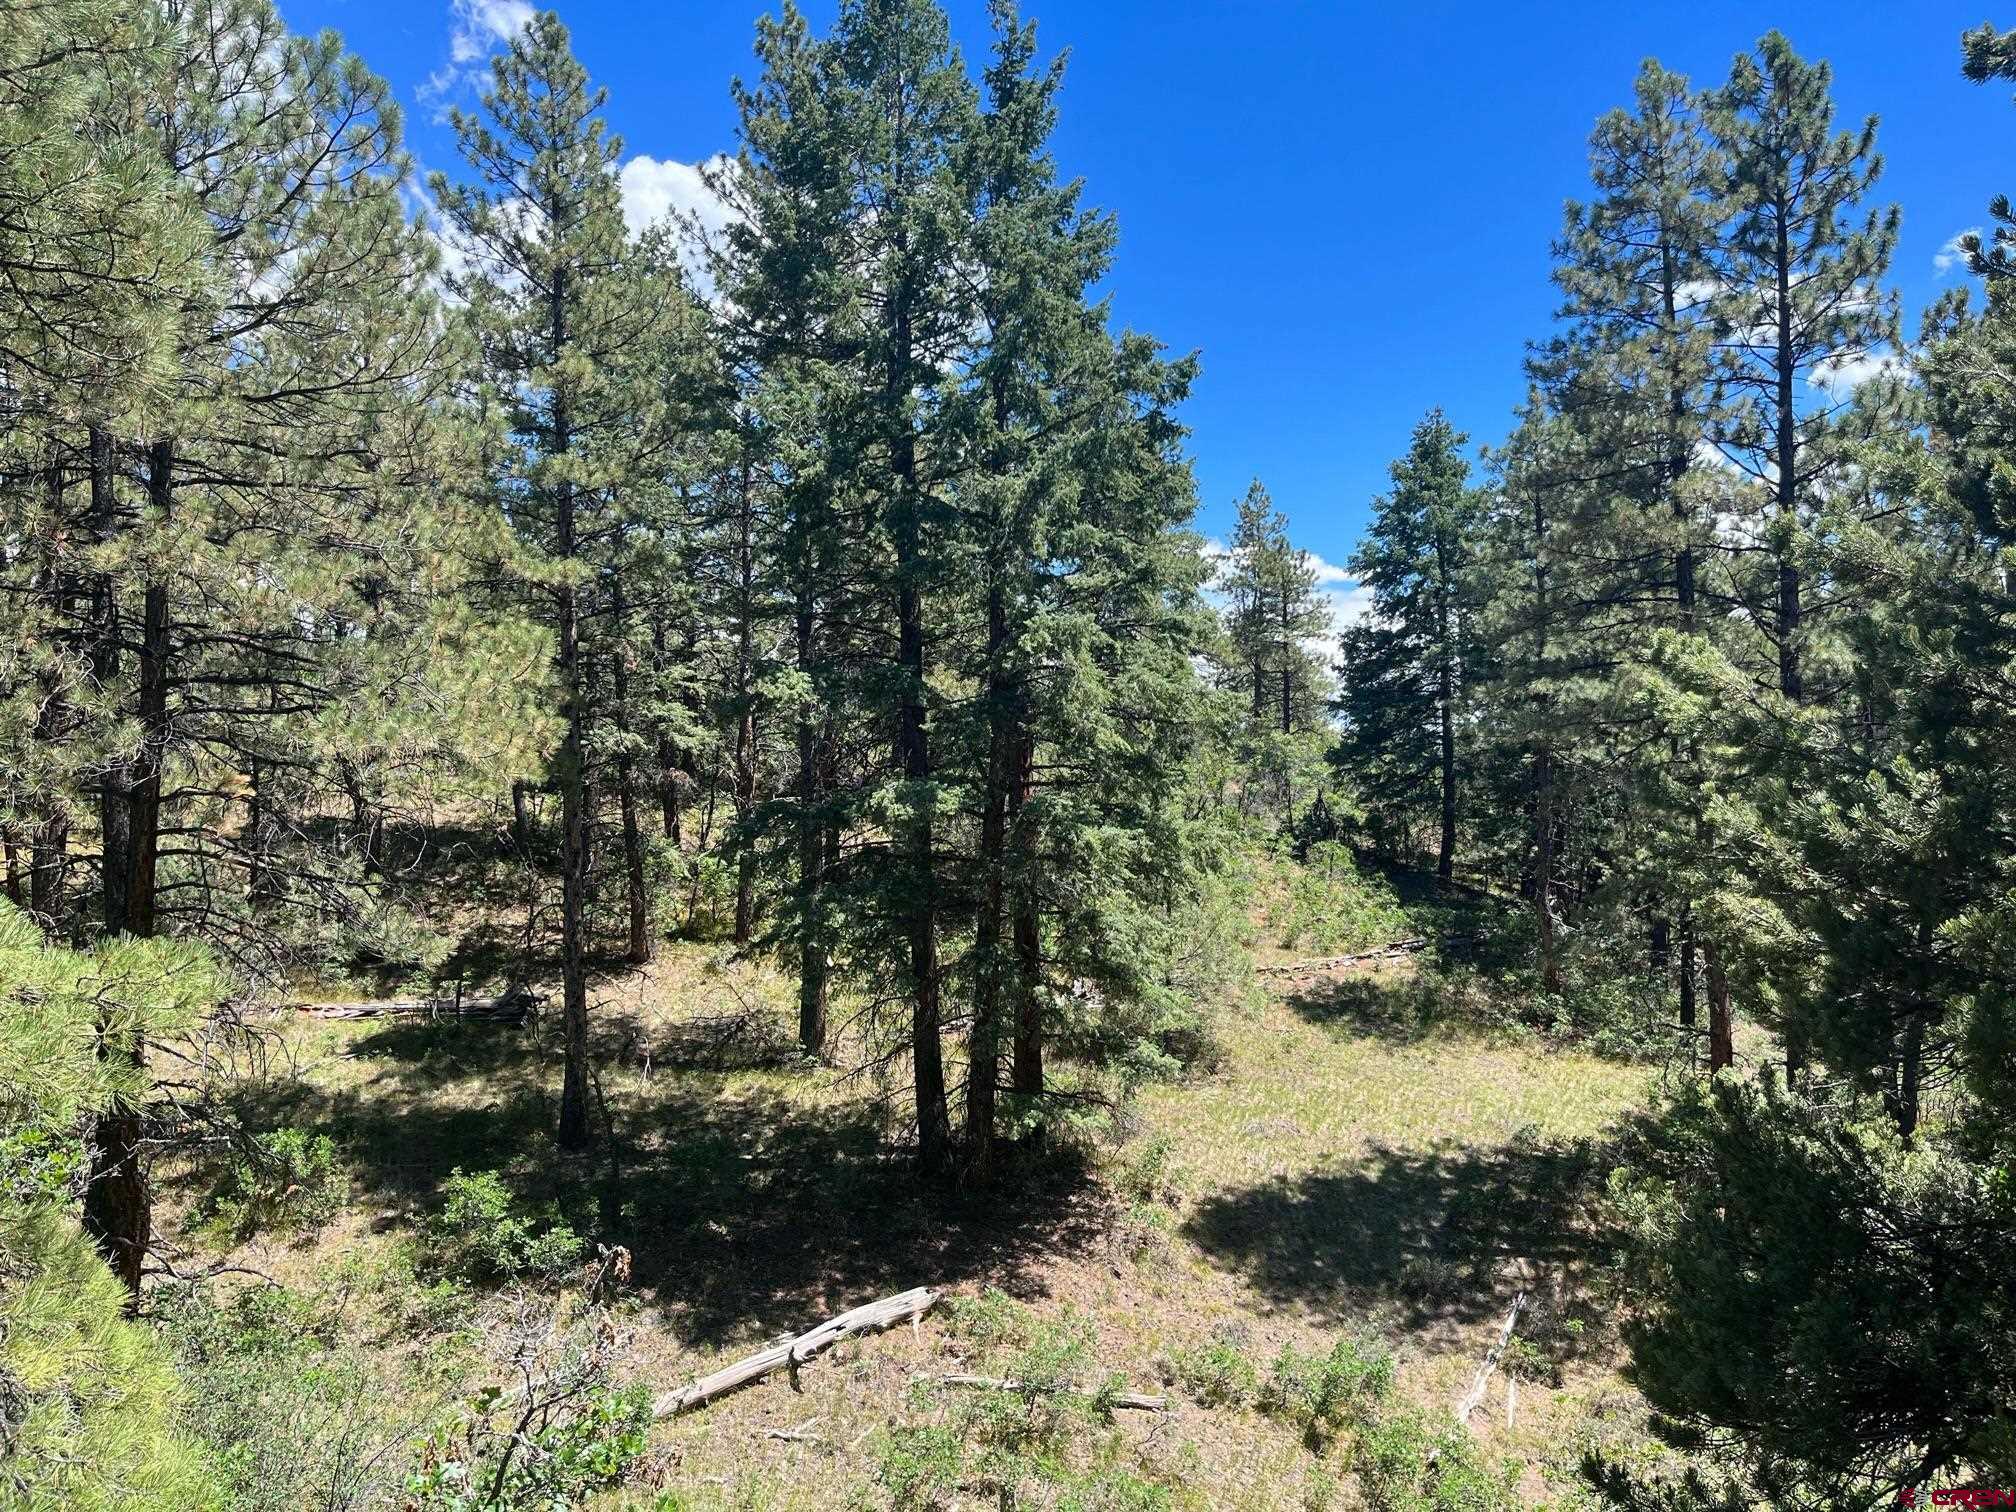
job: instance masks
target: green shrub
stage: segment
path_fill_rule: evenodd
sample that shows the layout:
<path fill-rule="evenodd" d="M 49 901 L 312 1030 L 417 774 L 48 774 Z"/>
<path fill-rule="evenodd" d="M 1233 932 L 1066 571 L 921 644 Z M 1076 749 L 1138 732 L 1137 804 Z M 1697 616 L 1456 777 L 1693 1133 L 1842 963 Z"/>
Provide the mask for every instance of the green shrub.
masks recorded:
<path fill-rule="evenodd" d="M 558 1219 L 542 1224 L 518 1212 L 516 1201 L 498 1171 L 466 1173 L 457 1166 L 444 1184 L 444 1205 L 427 1226 L 427 1250 L 438 1273 L 473 1282 L 511 1281 L 525 1278 L 552 1282 L 579 1262 L 586 1248 L 586 1241 Z"/>
<path fill-rule="evenodd" d="M 252 1148 L 233 1163 L 208 1205 L 209 1220 L 242 1240 L 262 1231 L 317 1231 L 333 1219 L 349 1201 L 350 1179 L 329 1137 L 289 1127 L 263 1134 L 254 1139 Z"/>
<path fill-rule="evenodd" d="M 1287 867 L 1286 887 L 1268 912 L 1284 949 L 1303 947 L 1322 953 L 1360 948 L 1397 939 L 1410 932 L 1407 919 L 1396 898 L 1383 883 L 1360 876 L 1348 848 L 1331 840 L 1311 845 L 1305 864 Z"/>
<path fill-rule="evenodd" d="M 1176 1207 L 1182 1199 L 1183 1175 L 1174 1158 L 1174 1143 L 1166 1136 L 1158 1136 L 1145 1142 L 1114 1163 L 1111 1180 L 1117 1191 L 1133 1203 Z"/>
<path fill-rule="evenodd" d="M 487 1391 L 464 1421 L 431 1437 L 423 1448 L 421 1465 L 407 1481 L 407 1506 L 414 1512 L 540 1512 L 577 1506 L 591 1493 L 620 1485 L 646 1451 L 652 1420 L 652 1394 L 642 1383 L 618 1388 L 598 1379 L 578 1394 L 527 1412 L 514 1401 L 507 1406 L 497 1390 Z"/>
<path fill-rule="evenodd" d="M 1105 1468 L 1061 1487 L 1051 1505 L 1059 1512 L 1165 1512 L 1175 1504 L 1168 1489 L 1121 1469 Z"/>
<path fill-rule="evenodd" d="M 1225 1341 L 1218 1341 L 1192 1349 L 1178 1351 L 1174 1358 L 1176 1380 L 1192 1399 L 1206 1406 L 1234 1406 L 1243 1404 L 1254 1396 L 1258 1388 L 1258 1373 L 1254 1365 L 1236 1345 Z"/>
<path fill-rule="evenodd" d="M 1280 1353 L 1259 1396 L 1260 1409 L 1300 1427 L 1312 1441 L 1325 1441 L 1341 1427 L 1365 1423 L 1391 1390 L 1395 1374 L 1392 1356 L 1374 1341 L 1340 1337 L 1327 1355 L 1305 1354 L 1287 1345 Z"/>
<path fill-rule="evenodd" d="M 207 1284 L 164 1288 L 158 1295 L 164 1330 L 189 1388 L 188 1428 L 208 1444 L 225 1480 L 233 1512 L 288 1512 L 303 1505 L 344 1508 L 366 1505 L 396 1484 L 396 1452 L 421 1422 L 388 1410 L 382 1392 L 358 1352 L 339 1343 L 338 1314 L 313 1298 L 280 1286 L 255 1286 L 226 1297 Z"/>
<path fill-rule="evenodd" d="M 949 1332 L 984 1351 L 1006 1346 L 1019 1346 L 1027 1341 L 1033 1323 L 1026 1309 L 997 1288 L 989 1288 L 976 1297 L 955 1297 L 948 1299 L 945 1316 Z"/>
<path fill-rule="evenodd" d="M 1511 1512 L 1518 1505 L 1514 1491 L 1517 1465 L 1507 1460 L 1495 1473 L 1484 1464 L 1474 1436 L 1448 1417 L 1436 1422 L 1414 1408 L 1402 1408 L 1376 1416 L 1361 1429 L 1354 1444 L 1353 1461 L 1367 1507 L 1374 1512 Z"/>
<path fill-rule="evenodd" d="M 921 1512 L 941 1505 L 946 1497 L 958 1487 L 965 1473 L 965 1448 L 958 1434 L 944 1426 L 892 1427 L 877 1446 L 875 1480 L 888 1496 L 889 1505 L 898 1512 Z"/>

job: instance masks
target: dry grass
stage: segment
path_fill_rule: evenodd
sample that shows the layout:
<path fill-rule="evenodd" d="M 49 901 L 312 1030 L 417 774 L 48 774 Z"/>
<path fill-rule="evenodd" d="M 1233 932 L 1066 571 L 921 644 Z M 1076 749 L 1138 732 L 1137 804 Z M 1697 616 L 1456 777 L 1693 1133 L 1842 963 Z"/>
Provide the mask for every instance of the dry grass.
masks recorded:
<path fill-rule="evenodd" d="M 1530 1286 L 1562 1369 L 1559 1386 L 1523 1386 L 1518 1429 L 1506 1435 L 1496 1391 L 1478 1425 L 1490 1445 L 1536 1466 L 1562 1449 L 1591 1402 L 1622 1399 L 1599 1339 L 1573 1337 L 1585 1263 L 1572 1214 L 1589 1169 L 1572 1141 L 1595 1132 L 1642 1094 L 1647 1073 L 1578 1054 L 1451 1032 L 1401 1033 L 1374 1010 L 1409 968 L 1305 990 L 1225 1026 L 1226 1063 L 1211 1079 L 1147 1093 L 1126 1146 L 1094 1158 L 1049 1160 L 1014 1202 L 920 1193 L 893 1148 L 881 1089 L 802 1062 L 789 1052 L 786 984 L 701 946 L 674 946 L 661 964 L 614 987 L 598 1010 L 602 1102 L 617 1152 L 565 1157 L 550 1142 L 559 1069 L 551 1029 L 293 1020 L 279 1025 L 297 1071 L 241 1090 L 252 1120 L 326 1128 L 356 1174 L 358 1203 L 312 1244 L 253 1240 L 230 1257 L 311 1291 L 342 1262 L 388 1254 L 425 1219 L 451 1169 L 500 1169 L 518 1193 L 634 1255 L 630 1369 L 663 1388 L 856 1302 L 921 1283 L 968 1295 L 997 1286 L 1049 1319 L 1074 1314 L 1090 1324 L 1100 1365 L 1150 1388 L 1183 1350 L 1232 1341 L 1263 1371 L 1283 1343 L 1313 1349 L 1344 1329 L 1376 1328 L 1399 1350 L 1405 1394 L 1436 1406 L 1455 1400 L 1517 1286 Z M 878 1428 L 930 1421 L 948 1407 L 913 1390 L 913 1375 L 986 1364 L 937 1317 L 918 1330 L 846 1345 L 790 1383 L 764 1383 L 658 1430 L 662 1479 L 690 1507 L 834 1507 L 871 1488 Z M 1338 1476 L 1293 1433 L 1249 1408 L 1183 1404 L 1166 1418 L 1127 1414 L 1098 1432 L 1102 1452 L 1182 1488 L 1179 1505 L 1273 1509 L 1323 1505 Z M 819 1444 L 769 1439 L 771 1429 L 807 1429 Z M 1550 1494 L 1529 1469 L 1529 1500 Z"/>

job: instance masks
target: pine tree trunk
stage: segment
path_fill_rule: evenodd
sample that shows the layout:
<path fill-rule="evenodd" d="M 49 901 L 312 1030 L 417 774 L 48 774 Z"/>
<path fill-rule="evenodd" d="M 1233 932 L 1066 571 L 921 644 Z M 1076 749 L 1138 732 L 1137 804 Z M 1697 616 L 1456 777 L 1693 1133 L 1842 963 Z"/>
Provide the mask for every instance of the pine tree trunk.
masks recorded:
<path fill-rule="evenodd" d="M 144 592 L 137 709 L 142 739 L 130 778 L 130 824 L 131 868 L 124 927 L 137 937 L 148 938 L 156 933 L 157 877 L 163 780 L 168 735 L 169 609 L 166 584 L 150 581 Z M 149 494 L 152 507 L 165 521 L 172 506 L 173 442 L 159 441 L 149 451 Z"/>
<path fill-rule="evenodd" d="M 1014 888 L 1012 900 L 1014 946 L 1017 966 L 1014 978 L 1016 1004 L 1011 1083 L 1017 1098 L 1032 1104 L 1044 1093 L 1044 1032 L 1041 993 L 1042 971 L 1039 922 L 1035 894 L 1025 885 Z M 1017 731 L 1013 779 L 1009 791 L 1008 824 L 1016 846 L 1027 852 L 1035 842 L 1025 831 L 1024 813 L 1033 794 L 1035 741 L 1026 728 Z M 1040 1141 L 1041 1126 L 1037 1125 L 1034 1137 Z"/>
<path fill-rule="evenodd" d="M 756 857 L 746 829 L 755 808 L 757 727 L 754 698 L 754 586 L 755 566 L 752 533 L 750 464 L 745 445 L 740 478 L 738 521 L 738 563 L 736 693 L 739 713 L 735 741 L 735 800 L 737 817 L 743 828 L 738 843 L 737 880 L 733 942 L 739 946 L 748 944 L 754 928 Z"/>
<path fill-rule="evenodd" d="M 654 952 L 650 929 L 645 857 L 636 794 L 635 761 L 626 744 L 617 756 L 617 782 L 625 864 L 627 931 L 625 958 L 629 964 L 640 966 L 651 962 Z M 628 639 L 618 646 L 613 665 L 614 693 L 617 712 L 626 730 L 636 727 L 629 701 Z M 624 622 L 626 607 L 622 586 L 619 579 L 613 609 L 619 628 Z"/>
<path fill-rule="evenodd" d="M 1445 660 L 1438 677 L 1439 746 L 1441 785 L 1441 809 L 1436 871 L 1438 885 L 1446 890 L 1453 884 L 1453 865 L 1456 843 L 1457 798 L 1453 709 L 1453 679 Z"/>
<path fill-rule="evenodd" d="M 25 907 L 27 903 L 20 864 L 20 854 L 14 831 L 10 828 L 0 835 L 0 853 L 4 853 L 4 890 L 9 901 L 17 908 Z"/>
<path fill-rule="evenodd" d="M 89 1144 L 90 1169 L 83 1202 L 82 1223 L 128 1291 L 127 1313 L 137 1311 L 143 1266 L 151 1241 L 151 1199 L 140 1151 L 145 1125 L 138 1110 L 122 1104 L 99 1114 L 93 1122 Z M 128 1058 L 136 1068 L 144 1063 L 139 1046 L 112 1045 L 101 1038 L 99 1052 L 102 1058 Z"/>
<path fill-rule="evenodd" d="M 1906 1016 L 1900 1037 L 1901 1043 L 1898 1060 L 1896 1111 L 1896 1122 L 1900 1137 L 1908 1143 L 1914 1139 L 1921 1112 L 1922 1057 L 1925 1020 L 1923 1012 L 1913 1011 Z"/>
<path fill-rule="evenodd" d="M 924 570 L 915 435 L 905 409 L 912 380 L 913 343 L 909 288 L 900 279 L 890 302 L 892 330 L 883 406 L 891 437 L 899 680 L 896 741 L 897 763 L 907 780 L 921 790 L 932 774 L 925 720 L 926 677 L 922 580 Z M 927 810 L 909 821 L 906 913 L 912 1005 L 911 1041 L 919 1164 L 927 1174 L 946 1174 L 951 1161 L 951 1131 L 942 1056 L 933 821 Z M 899 265 L 908 248 L 900 226 L 896 236 Z"/>
<path fill-rule="evenodd" d="M 824 1054 L 828 1030 L 828 961 L 823 912 L 826 871 L 825 823 L 818 812 L 821 796 L 819 734 L 812 707 L 802 706 L 797 721 L 797 740 L 799 972 L 799 1043 L 805 1054 L 816 1057 Z M 795 619 L 797 668 L 806 679 L 812 678 L 816 623 L 811 590 L 800 588 Z"/>
<path fill-rule="evenodd" d="M 586 978 L 589 793 L 586 763 L 586 708 L 580 654 L 580 609 L 576 587 L 571 577 L 557 588 L 558 650 L 566 728 L 557 770 L 561 788 L 562 980 L 563 1083 L 557 1137 L 563 1149 L 583 1149 L 590 1141 L 588 1110 L 588 1020 Z M 570 565 L 578 555 L 575 488 L 571 481 L 561 481 L 555 495 L 556 556 Z M 550 342 L 556 356 L 568 347 L 565 270 L 555 275 L 550 294 Z M 553 450 L 562 456 L 571 450 L 570 418 L 564 395 L 556 395 L 553 408 Z"/>
<path fill-rule="evenodd" d="M 1007 972 L 1003 936 L 1006 905 L 1007 809 L 1016 732 L 1012 689 L 1003 668 L 1008 639 L 1005 597 L 998 581 L 989 584 L 987 670 L 983 698 L 989 726 L 985 787 L 982 795 L 978 861 L 983 879 L 974 950 L 974 1005 L 968 1040 L 968 1071 L 965 1128 L 965 1179 L 972 1185 L 983 1185 L 991 1178 L 1000 1053 L 1002 989 Z"/>
<path fill-rule="evenodd" d="M 1679 957 L 1678 1000 L 1678 1023 L 1685 1028 L 1694 1028 L 1697 1022 L 1696 987 L 1696 945 L 1690 913 L 1683 915 Z"/>
<path fill-rule="evenodd" d="M 1555 937 L 1555 923 L 1551 902 L 1554 862 L 1554 777 L 1552 751 L 1543 743 L 1534 755 L 1535 804 L 1534 812 L 1535 883 L 1533 897 L 1544 991 L 1557 995 L 1562 989 Z"/>
<path fill-rule="evenodd" d="M 1700 945 L 1709 993 L 1709 1069 L 1711 1073 L 1734 1066 L 1733 1031 L 1729 988 L 1716 948 L 1712 942 L 1702 941 Z"/>
<path fill-rule="evenodd" d="M 145 588 L 136 711 L 141 732 L 140 745 L 129 761 L 117 764 L 120 779 L 107 785 L 105 814 L 124 835 L 108 830 L 104 856 L 106 929 L 148 939 L 157 932 L 156 881 L 163 769 L 167 742 L 168 603 L 166 586 L 154 581 Z M 84 1225 L 130 1293 L 129 1311 L 137 1306 L 142 1267 L 151 1243 L 151 1201 L 140 1151 L 144 1125 L 139 1109 L 121 1104 L 95 1118 L 89 1142 L 89 1168 L 83 1212 Z M 159 440 L 149 451 L 149 494 L 152 507 L 164 521 L 172 508 L 173 443 Z M 136 1070 L 144 1066 L 144 1044 L 114 1040 L 100 1022 L 99 1056 L 129 1060 Z M 109 500 L 109 471 L 104 480 Z"/>

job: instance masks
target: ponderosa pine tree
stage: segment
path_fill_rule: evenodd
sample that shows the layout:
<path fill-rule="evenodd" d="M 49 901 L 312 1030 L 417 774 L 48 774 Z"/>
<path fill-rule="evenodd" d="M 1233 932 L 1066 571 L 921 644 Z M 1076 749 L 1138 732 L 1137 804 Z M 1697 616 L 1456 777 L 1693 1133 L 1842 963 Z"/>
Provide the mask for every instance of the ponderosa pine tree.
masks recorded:
<path fill-rule="evenodd" d="M 311 837 L 298 819 L 333 795 L 331 749 L 398 750 L 408 770 L 456 738 L 456 758 L 482 763 L 485 717 L 512 718 L 507 622 L 496 646 L 474 652 L 475 622 L 451 591 L 464 538 L 453 510 L 393 508 L 394 501 L 439 490 L 443 436 L 430 405 L 454 374 L 453 350 L 425 288 L 431 255 L 399 204 L 398 120 L 382 86 L 331 38 L 291 38 L 268 5 L 241 0 L 171 11 L 159 65 L 116 89 L 101 81 L 87 90 L 109 139 L 144 138 L 186 242 L 167 240 L 188 254 L 150 401 L 123 411 L 74 405 L 43 433 L 46 519 L 85 548 L 51 577 L 59 608 L 42 665 L 66 660 L 82 696 L 59 703 L 67 767 L 42 791 L 62 794 L 65 862 L 74 848 L 96 862 L 95 926 L 59 907 L 51 921 L 79 933 L 198 933 L 253 986 L 340 939 L 368 939 L 373 909 L 340 850 Z M 85 1220 L 131 1287 L 150 1241 L 140 1113 L 123 1104 L 97 1120 Z M 139 1062 L 145 1043 L 107 1040 L 104 1052 Z M 67 833 L 95 798 L 96 825 Z M 451 703 L 477 717 L 454 725 L 442 717 Z M 424 705 L 429 735 L 418 739 L 410 717 Z"/>
<path fill-rule="evenodd" d="M 478 181 L 458 186 L 437 175 L 431 184 L 451 240 L 466 260 L 446 281 L 466 304 L 483 350 L 484 379 L 513 441 L 496 496 L 515 532 L 548 561 L 531 586 L 534 617 L 554 630 L 560 714 L 566 728 L 551 773 L 561 797 L 560 854 L 564 1068 L 558 1137 L 570 1149 L 588 1142 L 588 960 L 594 880 L 591 871 L 606 705 L 617 693 L 599 674 L 623 646 L 611 602 L 630 538 L 649 517 L 642 498 L 660 487 L 668 460 L 663 391 L 642 368 L 661 355 L 660 328 L 681 313 L 677 289 L 626 234 L 613 165 L 621 149 L 598 115 L 605 95 L 591 86 L 557 17 L 546 11 L 533 19 L 496 60 L 480 118 L 456 111 L 452 124 Z"/>
<path fill-rule="evenodd" d="M 1865 435 L 1881 417 L 1868 403 L 1851 407 L 1846 396 L 1864 376 L 1881 373 L 1887 350 L 1896 346 L 1894 298 L 1881 287 L 1896 242 L 1897 207 L 1856 212 L 1882 172 L 1873 117 L 1856 132 L 1834 130 L 1830 67 L 1801 60 L 1782 33 L 1772 32 L 1734 63 L 1728 83 L 1710 97 L 1706 118 L 1720 155 L 1727 229 L 1717 250 L 1715 309 L 1719 330 L 1719 377 L 1731 406 L 1714 435 L 1724 454 L 1770 492 L 1773 514 L 1762 543 L 1772 565 L 1746 607 L 1771 644 L 1777 690 L 1793 704 L 1809 697 L 1809 622 L 1817 608 L 1800 563 L 1804 535 L 1841 466 L 1846 427 Z"/>
<path fill-rule="evenodd" d="M 1481 650 L 1473 611 L 1478 597 L 1471 571 L 1484 509 L 1460 451 L 1466 440 L 1437 409 L 1416 426 L 1407 455 L 1391 465 L 1393 491 L 1376 501 L 1374 518 L 1350 566 L 1354 576 L 1373 595 L 1368 616 L 1343 634 L 1340 668 L 1345 729 L 1336 760 L 1364 803 L 1396 841 L 1415 832 L 1425 810 L 1436 815 L 1436 880 L 1445 888 L 1453 880 L 1459 813 L 1461 705 L 1468 675 L 1475 671 Z"/>
<path fill-rule="evenodd" d="M 1685 80 L 1648 60 L 1636 80 L 1634 108 L 1606 114 L 1590 139 L 1594 199 L 1570 205 L 1554 258 L 1564 331 L 1536 352 L 1528 366 L 1563 425 L 1553 428 L 1546 473 L 1553 477 L 1557 640 L 1585 687 L 1580 719 L 1602 769 L 1622 780 L 1656 831 L 1630 847 L 1628 886 L 1649 914 L 1649 960 L 1676 979 L 1680 1025 L 1695 1024 L 1697 969 L 1695 902 L 1676 862 L 1699 847 L 1699 750 L 1647 726 L 1648 706 L 1626 686 L 1650 675 L 1658 629 L 1690 637 L 1711 633 L 1720 596 L 1703 604 L 1717 543 L 1713 512 L 1726 492 L 1689 477 L 1722 416 L 1714 318 L 1724 203 L 1722 162 Z"/>

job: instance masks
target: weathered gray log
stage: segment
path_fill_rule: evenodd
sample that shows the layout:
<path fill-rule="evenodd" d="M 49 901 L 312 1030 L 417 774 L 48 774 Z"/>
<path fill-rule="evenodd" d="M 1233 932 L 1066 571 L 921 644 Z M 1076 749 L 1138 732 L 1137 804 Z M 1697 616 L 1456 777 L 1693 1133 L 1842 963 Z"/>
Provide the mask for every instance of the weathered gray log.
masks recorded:
<path fill-rule="evenodd" d="M 1075 1387 L 1065 1388 L 1069 1394 L 1103 1401 L 1108 1407 L 1118 1410 L 1166 1411 L 1169 1405 L 1165 1397 L 1132 1392 L 1119 1392 L 1109 1396 Z M 1007 1378 L 955 1373 L 939 1375 L 935 1378 L 939 1384 L 958 1388 L 1014 1392 L 1023 1392 L 1028 1389 L 1024 1383 Z"/>
<path fill-rule="evenodd" d="M 384 1017 L 466 1018 L 484 1021 L 519 1023 L 541 1003 L 541 997 L 524 989 L 514 989 L 498 996 L 483 998 L 460 997 L 371 1000 L 329 1003 L 302 1002 L 291 1005 L 294 1010 L 318 1018 L 344 1020 Z"/>
<path fill-rule="evenodd" d="M 1256 968 L 1256 974 L 1266 976 L 1310 974 L 1319 971 L 1337 969 L 1368 961 L 1393 958 L 1415 952 L 1425 947 L 1426 939 L 1411 939 L 1393 942 L 1362 952 L 1324 958 L 1310 959 Z"/>
<path fill-rule="evenodd" d="M 654 1418 L 660 1419 L 684 1412 L 761 1378 L 778 1369 L 795 1367 L 837 1342 L 855 1334 L 879 1330 L 922 1315 L 939 1300 L 939 1293 L 924 1286 L 847 1311 L 799 1335 L 786 1337 L 683 1388 L 659 1396 L 653 1404 Z"/>
<path fill-rule="evenodd" d="M 1527 1293 L 1523 1290 L 1518 1293 L 1496 1340 L 1488 1352 L 1468 1392 L 1458 1406 L 1456 1419 L 1467 1426 L 1469 1419 L 1483 1400 L 1488 1382 L 1512 1338 L 1518 1320 L 1527 1300 Z"/>

